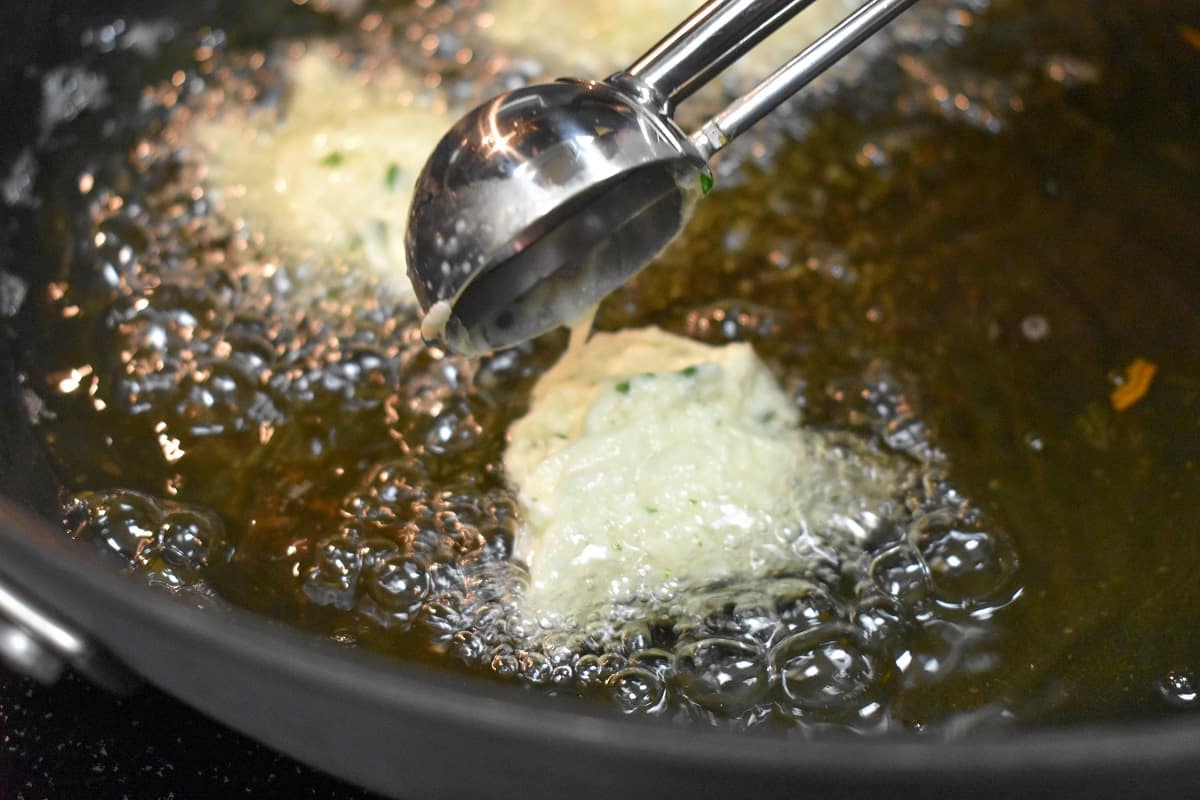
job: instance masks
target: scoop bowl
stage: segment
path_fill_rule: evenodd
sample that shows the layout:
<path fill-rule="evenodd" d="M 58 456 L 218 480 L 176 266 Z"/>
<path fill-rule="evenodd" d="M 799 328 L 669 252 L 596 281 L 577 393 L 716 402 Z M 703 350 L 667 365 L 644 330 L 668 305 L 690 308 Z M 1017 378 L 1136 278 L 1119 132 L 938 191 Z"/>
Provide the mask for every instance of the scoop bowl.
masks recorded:
<path fill-rule="evenodd" d="M 526 87 L 498 96 L 466 114 L 440 141 L 417 180 L 406 239 L 408 273 L 425 318 L 421 331 L 427 340 L 466 355 L 478 355 L 519 343 L 576 318 L 632 276 L 681 231 L 702 191 L 711 181 L 706 161 L 675 123 L 618 86 L 606 82 L 565 80 Z"/>

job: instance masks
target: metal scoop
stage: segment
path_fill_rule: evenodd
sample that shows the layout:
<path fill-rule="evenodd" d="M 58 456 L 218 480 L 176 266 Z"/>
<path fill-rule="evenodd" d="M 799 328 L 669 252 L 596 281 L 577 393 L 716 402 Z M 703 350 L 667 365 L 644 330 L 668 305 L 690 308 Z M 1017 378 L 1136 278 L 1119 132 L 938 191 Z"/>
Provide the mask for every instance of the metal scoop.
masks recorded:
<path fill-rule="evenodd" d="M 426 340 L 465 355 L 479 355 L 516 344 L 574 320 L 631 277 L 664 248 L 683 228 L 697 200 L 713 186 L 707 162 L 715 153 L 909 7 L 916 0 L 871 0 L 689 136 L 671 119 L 676 106 L 815 0 L 710 0 L 633 65 L 603 81 L 566 79 L 502 94 L 466 114 L 440 141 L 417 180 L 406 239 L 409 276 L 423 311 L 422 333 Z"/>

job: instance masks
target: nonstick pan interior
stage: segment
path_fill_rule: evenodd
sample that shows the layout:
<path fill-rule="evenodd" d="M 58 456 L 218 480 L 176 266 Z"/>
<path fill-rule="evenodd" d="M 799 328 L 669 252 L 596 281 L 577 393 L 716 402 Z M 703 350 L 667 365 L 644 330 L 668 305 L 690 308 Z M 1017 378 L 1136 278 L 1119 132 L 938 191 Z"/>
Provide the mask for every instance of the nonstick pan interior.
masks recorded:
<path fill-rule="evenodd" d="M 1143 796 L 1183 795 L 1200 780 L 1200 724 L 1181 718 L 1157 723 L 1064 729 L 949 742 L 834 738 L 815 741 L 682 729 L 529 694 L 517 688 L 436 672 L 347 650 L 230 607 L 195 608 L 129 580 L 88 548 L 67 538 L 56 524 L 59 486 L 28 422 L 16 366 L 37 357 L 38 335 L 4 318 L 0 374 L 0 580 L 64 619 L 128 669 L 220 721 L 312 765 L 391 796 L 522 796 L 568 792 L 579 797 L 745 794 L 792 797 L 800 791 L 848 798 L 905 792 L 986 797 Z M 37 83 L 24 74 L 30 64 L 45 66 L 74 57 L 79 31 L 90 21 L 152 4 L 15 2 L 0 8 L 0 51 L 5 59 L 0 101 L 6 110 L 0 169 L 4 173 L 36 134 Z M 54 266 L 48 263 L 14 262 L 8 242 L 27 234 L 28 210 L 12 209 L 4 215 L 0 268 L 33 286 Z M 236 13 L 235 4 L 206 2 L 179 9 L 190 18 Z"/>

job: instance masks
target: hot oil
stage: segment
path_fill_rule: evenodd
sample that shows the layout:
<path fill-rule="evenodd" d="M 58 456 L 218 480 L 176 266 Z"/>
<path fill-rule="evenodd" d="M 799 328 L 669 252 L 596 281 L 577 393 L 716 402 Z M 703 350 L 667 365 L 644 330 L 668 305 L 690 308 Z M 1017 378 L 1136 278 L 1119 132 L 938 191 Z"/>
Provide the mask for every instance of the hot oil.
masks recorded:
<path fill-rule="evenodd" d="M 920 386 L 910 396 L 961 489 L 1016 538 L 1026 595 L 1002 614 L 1003 662 L 985 678 L 958 676 L 905 686 L 896 701 L 904 714 L 972 707 L 989 695 L 1021 718 L 1048 721 L 1157 713 L 1178 691 L 1162 678 L 1189 673 L 1200 655 L 1200 641 L 1179 622 L 1195 609 L 1200 436 L 1197 413 L 1200 319 L 1200 287 L 1194 257 L 1200 238 L 1192 216 L 1200 200 L 1195 147 L 1187 142 L 1196 125 L 1197 83 L 1180 83 L 1177 71 L 1198 57 L 1182 32 L 1187 22 L 1158 4 L 1143 17 L 1083 26 L 1040 8 L 1048 27 L 1077 28 L 1064 40 L 1034 44 L 1041 72 L 990 85 L 979 78 L 935 80 L 913 102 L 926 102 L 950 117 L 976 112 L 981 128 L 874 118 L 864 125 L 850 104 L 824 118 L 805 146 L 789 149 L 750 186 L 733 193 L 744 205 L 720 213 L 754 222 L 735 230 L 736 258 L 729 258 L 729 234 L 698 221 L 689 252 L 644 275 L 661 283 L 662 310 L 677 317 L 707 295 L 715 305 L 690 312 L 685 330 L 718 338 L 729 314 L 716 299 L 737 292 L 743 318 L 765 333 L 754 344 L 777 363 L 795 364 L 804 375 L 811 413 L 841 417 L 831 386 L 843 364 L 877 358 Z M 1021 23 L 997 13 L 978 28 L 960 56 L 984 74 L 1018 76 L 1032 49 L 1011 47 Z M 1109 398 L 1128 365 L 1140 356 L 1159 364 L 1156 381 L 1137 405 L 1117 412 Z M 752 279 L 728 269 L 744 259 L 772 264 Z M 784 293 L 798 299 L 789 315 L 777 308 Z M 623 325 L 623 316 L 601 314 L 600 325 Z M 989 117 L 1004 120 L 1001 134 L 988 133 Z M 918 76 L 925 65 L 901 64 Z"/>
<path fill-rule="evenodd" d="M 235 603 L 351 643 L 452 668 L 521 679 L 550 692 L 612 698 L 624 709 L 719 722 L 949 730 L 1015 719 L 1026 724 L 1161 713 L 1186 703 L 1190 670 L 1200 668 L 1200 641 L 1177 623 L 1200 608 L 1192 573 L 1200 561 L 1193 533 L 1199 515 L 1200 283 L 1194 270 L 1200 190 L 1194 132 L 1200 90 L 1190 78 L 1200 54 L 1180 31 L 1199 24 L 1165 3 L 1103 5 L 1091 20 L 1013 1 L 979 17 L 962 8 L 945 12 L 968 41 L 952 51 L 906 48 L 896 64 L 877 63 L 872 78 L 799 124 L 794 119 L 745 145 L 739 168 L 725 168 L 680 242 L 598 311 L 600 329 L 654 324 L 710 342 L 750 341 L 803 406 L 806 423 L 853 433 L 920 466 L 905 520 L 861 558 L 760 586 L 713 587 L 726 601 L 680 612 L 678 630 L 655 618 L 541 635 L 511 604 L 523 568 L 506 560 L 520 512 L 498 469 L 506 429 L 525 409 L 531 384 L 564 348 L 561 334 L 474 363 L 426 349 L 416 331 L 416 315 L 348 264 L 315 263 L 222 216 L 220 198 L 205 188 L 204 164 L 185 149 L 189 114 L 214 114 L 227 96 L 271 103 L 287 49 L 209 54 L 194 69 L 204 86 L 165 79 L 123 140 L 43 167 L 43 248 L 67 239 L 66 271 L 36 295 L 43 373 L 29 380 L 47 406 L 39 424 L 75 497 L 66 510 L 72 531 L 126 557 L 137 572 L 195 602 Z M 1122 412 L 1111 406 L 1112 376 L 1140 356 L 1159 367 L 1145 395 Z M 346 43 L 347 53 L 386 51 L 397 32 L 377 22 Z M 804 140 L 781 145 L 780 130 L 800 127 Z"/>

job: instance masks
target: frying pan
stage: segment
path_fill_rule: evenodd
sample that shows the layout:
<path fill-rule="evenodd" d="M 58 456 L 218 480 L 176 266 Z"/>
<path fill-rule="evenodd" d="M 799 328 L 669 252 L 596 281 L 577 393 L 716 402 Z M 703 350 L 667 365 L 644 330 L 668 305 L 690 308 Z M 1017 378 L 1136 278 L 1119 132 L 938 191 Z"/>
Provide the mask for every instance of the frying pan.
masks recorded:
<path fill-rule="evenodd" d="M 979 798 L 1191 796 L 1200 784 L 1200 719 L 1180 716 L 1156 721 L 983 735 L 948 742 L 900 737 L 801 739 L 774 734 L 688 729 L 530 693 L 512 686 L 446 673 L 343 648 L 235 608 L 193 608 L 121 575 L 120 565 L 64 535 L 57 522 L 59 482 L 27 418 L 18 379 L 18 364 L 35 352 L 36 332 L 0 316 L 0 621 L 12 623 L 0 632 L 1 647 L 25 642 L 29 668 L 50 679 L 63 661 L 105 686 L 121 690 L 142 678 L 229 726 L 313 766 L 392 797 L 567 795 L 581 798 L 742 795 L 790 797 L 970 796 Z M 126 12 L 163 16 L 164 3 L 11 0 L 0 5 L 0 174 L 6 174 L 22 148 L 34 141 L 39 97 L 35 73 L 77 56 L 80 30 Z M 51 266 L 14 258 L 10 243 L 27 232 L 29 211 L 0 206 L 0 268 L 36 286 Z M 226 21 L 233 15 L 254 16 L 253 5 L 194 0 L 169 10 L 190 20 Z"/>

